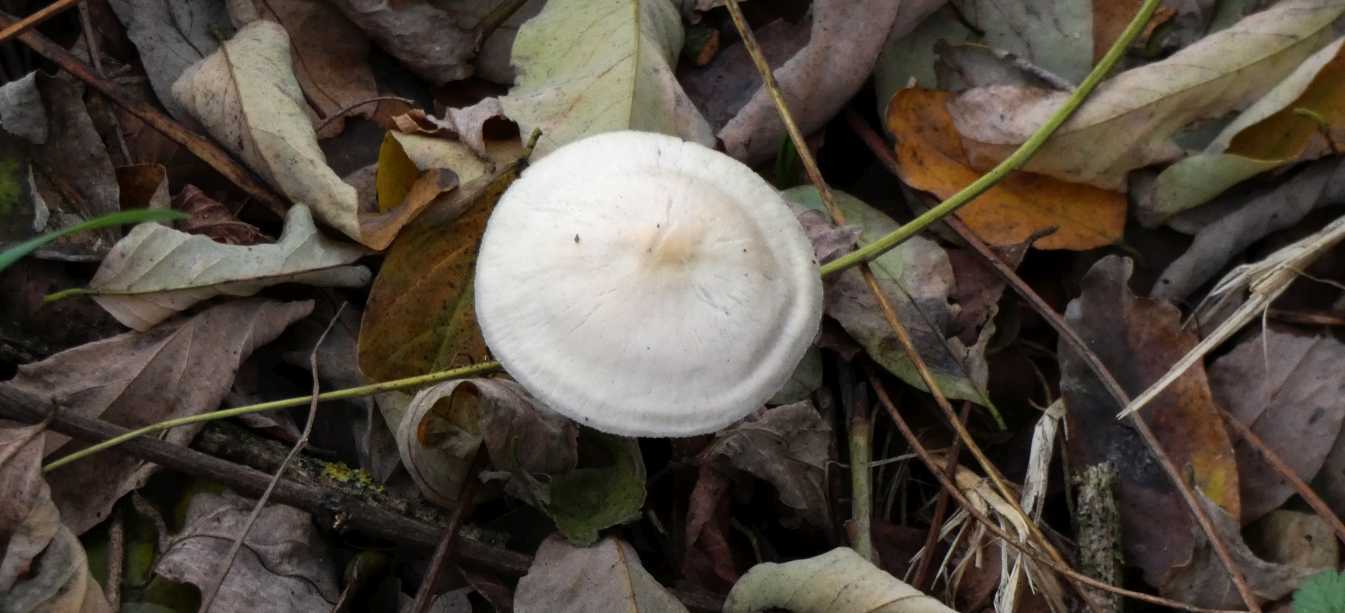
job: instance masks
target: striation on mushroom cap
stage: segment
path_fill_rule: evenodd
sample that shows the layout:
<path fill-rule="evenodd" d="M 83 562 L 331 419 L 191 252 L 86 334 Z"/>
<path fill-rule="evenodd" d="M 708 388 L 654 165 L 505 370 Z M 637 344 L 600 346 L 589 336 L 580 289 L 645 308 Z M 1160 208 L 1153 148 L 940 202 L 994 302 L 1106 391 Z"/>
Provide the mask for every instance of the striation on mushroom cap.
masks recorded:
<path fill-rule="evenodd" d="M 529 167 L 502 197 L 489 219 L 478 257 L 475 285 L 476 313 L 487 344 L 506 371 L 548 407 L 584 425 L 614 434 L 657 437 L 686 436 L 716 431 L 752 413 L 785 384 L 816 335 L 822 311 L 822 288 L 811 244 L 778 192 L 744 164 L 709 148 L 661 134 L 627 131 L 601 134 L 566 145 Z"/>

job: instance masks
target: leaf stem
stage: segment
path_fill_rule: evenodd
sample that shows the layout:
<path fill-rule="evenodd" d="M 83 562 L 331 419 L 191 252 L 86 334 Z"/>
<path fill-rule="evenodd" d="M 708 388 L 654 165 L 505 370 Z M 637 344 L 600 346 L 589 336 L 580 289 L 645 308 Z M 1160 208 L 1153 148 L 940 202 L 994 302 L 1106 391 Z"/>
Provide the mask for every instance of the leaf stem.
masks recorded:
<path fill-rule="evenodd" d="M 162 421 L 122 434 L 60 458 L 44 466 L 42 470 L 46 473 L 65 465 L 113 447 L 140 436 L 170 429 L 179 426 L 304 405 L 314 401 L 326 401 L 366 396 L 382 392 L 410 388 L 487 373 L 501 368 L 498 362 L 490 361 L 460 368 L 433 372 L 423 375 L 332 391 L 320 394 L 289 398 L 226 409 Z"/>
<path fill-rule="evenodd" d="M 821 266 L 820 273 L 825 277 L 879 257 L 935 222 L 968 204 L 1026 163 L 1047 141 L 1052 134 L 1077 110 L 1096 87 L 1111 71 L 1133 41 L 1143 29 L 1160 4 L 1160 0 L 1145 0 L 1143 5 L 1120 36 L 1079 86 L 1056 112 L 1016 150 L 991 170 L 944 201 L 888 234 L 852 252 Z"/>

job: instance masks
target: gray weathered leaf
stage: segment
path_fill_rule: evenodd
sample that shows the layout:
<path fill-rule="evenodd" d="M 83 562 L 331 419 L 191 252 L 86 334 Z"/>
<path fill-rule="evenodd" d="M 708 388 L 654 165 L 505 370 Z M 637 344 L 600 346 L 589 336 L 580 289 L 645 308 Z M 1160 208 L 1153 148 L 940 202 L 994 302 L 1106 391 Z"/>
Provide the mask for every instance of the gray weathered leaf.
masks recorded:
<path fill-rule="evenodd" d="M 518 72 L 515 86 L 500 101 L 507 116 L 518 124 L 525 138 L 537 128 L 543 132 L 533 155 L 541 156 L 566 143 L 588 135 L 626 129 L 661 132 L 711 146 L 715 140 L 710 127 L 685 94 L 671 71 L 682 46 L 683 32 L 678 11 L 666 0 L 551 0 L 540 13 L 520 29 L 514 43 L 513 60 Z"/>
<path fill-rule="evenodd" d="M 528 573 L 519 582 L 515 596 L 514 609 L 519 613 L 584 613 L 600 611 L 627 611 L 645 613 L 686 613 L 686 608 L 644 569 L 636 552 L 630 545 L 614 537 L 608 537 L 588 547 L 575 547 L 556 534 L 544 541 L 536 553 Z"/>
<path fill-rule="evenodd" d="M 479 21 L 468 12 L 451 11 L 452 3 L 410 2 L 389 2 L 385 0 L 333 0 L 334 4 L 355 24 L 365 31 L 379 46 L 419 75 L 436 85 L 465 78 L 472 74 L 471 60 L 474 54 L 475 32 Z"/>
<path fill-rule="evenodd" d="M 328 239 L 317 230 L 306 207 L 297 204 L 289 210 L 284 230 L 275 244 L 240 246 L 217 243 L 204 236 L 189 234 L 156 224 L 140 224 L 115 246 L 105 259 L 90 283 L 93 299 L 126 326 L 143 331 L 199 302 L 219 295 L 250 296 L 269 286 L 284 283 L 297 283 L 326 287 L 360 287 L 370 282 L 371 274 L 365 267 L 348 265 L 367 254 L 367 250 L 351 244 Z"/>
<path fill-rule="evenodd" d="M 290 506 L 271 504 L 263 509 L 248 534 L 219 591 L 214 604 L 221 611 L 330 611 L 339 598 L 338 560 L 316 528 L 309 514 Z M 166 579 L 198 586 L 204 594 L 219 583 L 228 551 L 248 521 L 254 502 L 232 494 L 198 493 L 192 497 L 186 511 L 185 526 L 171 541 L 156 565 L 155 572 Z"/>
<path fill-rule="evenodd" d="M 239 365 L 257 348 L 273 340 L 288 325 L 306 316 L 312 310 L 312 301 L 286 303 L 256 299 L 244 299 L 215 306 L 189 319 L 163 324 L 146 333 L 128 333 L 61 352 L 41 362 L 20 366 L 17 377 L 0 385 L 0 400 L 43 406 L 58 406 L 73 414 L 98 418 L 123 427 L 137 427 L 168 419 L 216 409 L 228 391 Z M 157 467 L 123 454 L 109 453 L 64 466 L 49 474 L 54 498 L 61 509 L 62 521 L 80 534 L 105 518 L 118 497 L 142 485 Z M 46 453 L 75 451 L 86 445 L 70 443 L 68 438 L 51 432 L 46 434 Z M 166 440 L 184 445 L 199 431 L 200 425 L 179 428 L 167 433 Z"/>
<path fill-rule="evenodd" d="M 724 613 L 752 613 L 765 610 L 784 609 L 798 613 L 957 613 L 950 608 L 880 569 L 849 548 L 837 548 L 827 553 L 811 558 L 782 563 L 762 563 L 755 566 L 733 587 L 724 605 Z"/>
<path fill-rule="evenodd" d="M 195 120 L 185 107 L 172 95 L 172 84 L 189 66 L 213 53 L 219 45 L 221 37 L 226 37 L 232 30 L 225 3 L 217 0 L 108 0 L 120 21 L 125 25 L 127 35 L 136 47 L 155 95 L 174 118 L 195 124 Z"/>
<path fill-rule="evenodd" d="M 0 128 L 33 144 L 41 145 L 46 142 L 48 135 L 48 122 L 40 91 L 37 84 L 37 71 L 28 74 L 23 77 L 0 86 Z"/>

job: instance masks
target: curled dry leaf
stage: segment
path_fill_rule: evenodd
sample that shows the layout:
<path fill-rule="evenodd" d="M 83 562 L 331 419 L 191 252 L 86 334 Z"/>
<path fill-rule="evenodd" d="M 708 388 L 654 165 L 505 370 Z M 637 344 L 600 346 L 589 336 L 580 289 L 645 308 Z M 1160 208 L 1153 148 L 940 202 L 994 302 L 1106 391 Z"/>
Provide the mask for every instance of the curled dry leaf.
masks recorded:
<path fill-rule="evenodd" d="M 754 566 L 732 589 L 723 608 L 724 613 L 750 613 L 773 609 L 786 609 L 795 613 L 956 613 L 954 610 L 876 567 L 850 548 L 838 548 L 816 557 L 779 564 L 764 563 Z"/>
<path fill-rule="evenodd" d="M 205 236 L 218 243 L 228 245 L 252 245 L 273 240 L 251 224 L 242 221 L 220 202 L 210 197 L 193 185 L 188 185 L 172 199 L 172 207 L 191 216 L 182 222 L 178 226 L 183 232 Z"/>
<path fill-rule="evenodd" d="M 1345 363 L 1345 344 L 1329 336 L 1303 336 L 1268 328 L 1259 335 L 1250 337 L 1214 362 L 1209 369 L 1210 384 L 1216 400 L 1278 452 L 1291 469 L 1307 482 L 1318 473 L 1340 435 L 1345 413 L 1345 380 L 1339 376 L 1339 366 Z M 1294 495 L 1294 489 L 1265 461 L 1257 450 L 1240 440 L 1235 446 L 1242 503 L 1241 521 L 1248 524 L 1278 507 Z"/>
<path fill-rule="evenodd" d="M 513 62 L 518 71 L 515 87 L 499 100 L 506 115 L 518 124 L 524 139 L 536 129 L 542 130 L 533 155 L 540 157 L 566 143 L 592 134 L 625 129 L 660 132 L 711 146 L 715 143 L 712 130 L 677 82 L 673 70 L 684 37 L 679 12 L 667 0 L 551 0 L 539 14 L 520 28 L 513 46 Z"/>
<path fill-rule="evenodd" d="M 635 550 L 628 544 L 614 537 L 608 537 L 589 547 L 577 547 L 554 535 L 544 541 L 536 553 L 528 573 L 520 580 L 515 595 L 514 610 L 520 613 L 584 613 L 596 611 L 638 611 L 642 613 L 686 613 L 686 608 L 644 569 Z"/>
<path fill-rule="evenodd" d="M 331 2 L 320 0 L 231 0 L 230 7 L 237 23 L 247 23 L 253 19 L 239 19 L 239 14 L 245 11 L 256 14 L 249 17 L 271 20 L 281 25 L 289 35 L 295 60 L 294 71 L 307 99 L 321 117 L 326 118 L 377 95 L 378 87 L 368 61 L 369 43 L 363 32 L 348 20 Z M 366 104 L 348 110 L 347 115 L 369 117 L 377 110 L 378 104 Z M 336 120 L 321 134 L 326 137 L 340 132 L 343 120 Z"/>
<path fill-rule="evenodd" d="M 5 501 L 0 507 L 0 559 L 0 611 L 23 611 L 100 613 L 112 611 L 96 579 L 91 575 L 83 546 L 70 530 L 62 524 L 47 483 L 41 475 L 44 424 L 16 427 L 10 422 L 0 422 L 0 500 Z"/>
<path fill-rule="evenodd" d="M 215 604 L 222 611 L 330 611 L 339 598 L 337 558 L 315 526 L 309 514 L 290 506 L 271 504 L 261 510 L 216 597 Z M 155 567 L 156 574 L 171 580 L 194 585 L 206 594 L 220 582 L 231 545 L 247 524 L 255 502 L 232 494 L 202 493 L 193 494 L 187 507 L 183 530 L 173 537 Z"/>
<path fill-rule="evenodd" d="M 942 4 L 944 0 L 920 0 L 916 2 L 893 2 L 889 0 L 821 0 L 812 4 L 812 29 L 807 44 L 773 73 L 800 130 L 807 134 L 823 126 L 866 82 L 893 27 L 909 30 Z M 760 162 L 774 154 L 787 136 L 773 101 L 764 87 L 758 87 L 756 91 L 718 133 L 727 153 L 750 163 Z M 897 25 L 899 15 L 905 22 Z"/>
<path fill-rule="evenodd" d="M 1025 166 L 1024 170 L 1112 190 L 1122 189 L 1128 170 L 1180 157 L 1181 151 L 1171 140 L 1172 135 L 1196 119 L 1217 117 L 1255 101 L 1331 38 L 1333 21 L 1345 11 L 1345 4 L 1336 0 L 1288 0 L 1244 19 L 1231 28 L 1206 37 L 1163 60 L 1124 72 L 1103 83 Z M 974 167 L 987 168 L 1011 153 L 1069 98 L 1070 93 L 1006 86 L 994 86 L 967 91 L 949 104 L 951 115 Z"/>
<path fill-rule="evenodd" d="M 246 298 L 216 306 L 188 319 L 161 325 L 146 333 L 129 333 L 70 349 L 37 363 L 21 366 L 15 378 L 0 385 L 0 401 L 36 406 L 60 406 L 63 410 L 130 428 L 216 409 L 229 390 L 239 366 L 254 350 L 274 339 L 290 324 L 306 316 L 314 307 L 311 301 L 286 303 Z M 119 497 L 143 484 L 157 467 L 126 455 L 110 453 L 89 461 L 71 463 L 50 473 L 54 498 L 62 510 L 62 520 L 79 534 L 103 520 Z M 69 438 L 50 432 L 46 434 L 46 454 L 72 452 L 86 445 L 69 443 Z M 167 441 L 185 445 L 199 431 L 200 425 L 177 428 L 166 434 Z"/>
<path fill-rule="evenodd" d="M 1329 155 L 1345 142 L 1345 38 L 1339 38 L 1310 57 L 1268 93 L 1226 126 L 1204 151 L 1175 163 L 1158 175 L 1151 198 L 1141 199 L 1141 219 L 1151 223 L 1159 222 L 1178 212 L 1200 205 L 1232 186 L 1255 175 L 1296 162 Z"/>
<path fill-rule="evenodd" d="M 382 48 L 417 74 L 436 85 L 465 78 L 472 74 L 471 58 L 474 54 L 477 19 L 467 13 L 450 11 L 451 3 L 422 1 L 392 2 L 385 0 L 334 0 L 334 4 L 356 25 L 362 29 Z"/>
<path fill-rule="evenodd" d="M 1061 341 L 1059 349 L 1061 365 L 1061 392 L 1067 406 L 1068 448 L 1071 466 L 1082 467 L 1108 462 L 1120 468 L 1117 496 L 1127 561 L 1143 570 L 1148 583 L 1164 587 L 1177 574 L 1204 562 L 1197 562 L 1200 533 L 1185 503 L 1134 428 L 1114 418 L 1120 407 L 1068 342 Z M 1197 342 L 1195 335 L 1180 328 L 1180 312 L 1170 304 L 1134 296 L 1127 285 L 1133 265 L 1128 259 L 1110 255 L 1098 261 L 1082 279 L 1083 294 L 1069 303 L 1065 317 L 1129 394 L 1138 394 L 1161 376 Z M 1231 443 L 1207 383 L 1203 367 L 1197 364 L 1165 391 L 1142 415 L 1175 465 L 1186 469 L 1192 485 L 1235 517 L 1240 508 L 1237 468 Z"/>
<path fill-rule="evenodd" d="M 955 214 L 989 244 L 1001 246 L 1022 243 L 1037 232 L 1054 227 L 1056 231 L 1033 244 L 1038 248 L 1082 250 L 1110 244 L 1120 239 L 1124 230 L 1127 201 L 1123 194 L 1027 172 L 1014 172 Z M 947 92 L 910 88 L 897 92 L 888 104 L 887 126 L 897 140 L 896 150 L 901 179 L 913 188 L 930 192 L 942 199 L 949 197 L 978 178 L 982 173 L 974 169 L 964 145 L 965 141 L 954 127 L 946 105 L 953 97 Z"/>
<path fill-rule="evenodd" d="M 404 464 L 426 497 L 438 504 L 452 508 L 458 503 L 456 497 L 473 456 L 478 446 L 484 442 L 494 468 L 519 475 L 526 485 L 533 475 L 557 475 L 573 470 L 578 464 L 577 427 L 570 421 L 536 405 L 534 401 L 521 386 L 507 380 L 471 379 L 443 383 L 419 392 L 406 408 L 396 433 L 397 446 Z"/>
<path fill-rule="evenodd" d="M 970 400 L 986 407 L 992 406 L 985 389 L 988 377 L 985 347 L 995 327 L 987 322 L 969 347 L 953 331 L 959 307 L 948 302 L 955 283 L 952 266 L 946 252 L 935 242 L 916 236 L 871 262 L 870 266 L 877 280 L 942 391 L 949 398 Z M 887 322 L 871 290 L 857 271 L 847 271 L 831 282 L 826 295 L 826 313 L 838 321 L 865 349 L 875 361 L 910 385 L 925 390 L 923 382 Z M 834 192 L 847 223 L 860 227 L 859 243 L 864 244 L 896 229 L 897 225 L 892 219 L 862 201 L 841 192 Z M 813 187 L 801 187 L 785 191 L 784 197 L 801 206 L 816 211 L 825 210 Z"/>
<path fill-rule="evenodd" d="M 379 250 L 388 246 L 401 228 L 418 214 L 420 209 L 404 206 L 382 214 L 361 210 L 356 188 L 346 183 L 329 167 L 318 143 L 301 87 L 292 70 L 288 35 L 282 27 L 264 19 L 249 23 L 215 53 L 188 68 L 173 86 L 173 95 L 203 123 L 214 138 L 243 159 L 246 164 L 296 203 L 310 205 L 319 219 L 366 246 Z"/>
<path fill-rule="evenodd" d="M 368 253 L 360 247 L 331 240 L 319 233 L 306 207 L 297 204 L 288 211 L 284 230 L 278 242 L 266 245 L 238 246 L 220 244 L 203 236 L 193 235 L 156 224 L 140 224 L 118 243 L 103 261 L 89 286 L 93 299 L 126 326 L 143 331 L 199 302 L 218 295 L 249 296 L 268 286 L 283 283 L 298 283 L 326 287 L 359 287 L 368 283 L 372 275 L 365 267 L 348 265 Z"/>

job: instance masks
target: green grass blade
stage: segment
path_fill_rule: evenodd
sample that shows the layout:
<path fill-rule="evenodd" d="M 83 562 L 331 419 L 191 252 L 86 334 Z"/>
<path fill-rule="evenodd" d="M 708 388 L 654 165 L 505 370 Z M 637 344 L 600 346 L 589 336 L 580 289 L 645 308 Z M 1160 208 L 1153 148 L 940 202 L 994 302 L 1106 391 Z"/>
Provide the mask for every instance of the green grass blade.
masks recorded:
<path fill-rule="evenodd" d="M 0 271 L 4 270 L 28 254 L 57 239 L 72 234 L 114 226 L 153 221 L 161 221 L 187 219 L 188 215 L 178 211 L 167 209 L 135 209 L 106 214 L 62 230 L 50 232 L 10 247 L 0 253 Z"/>

